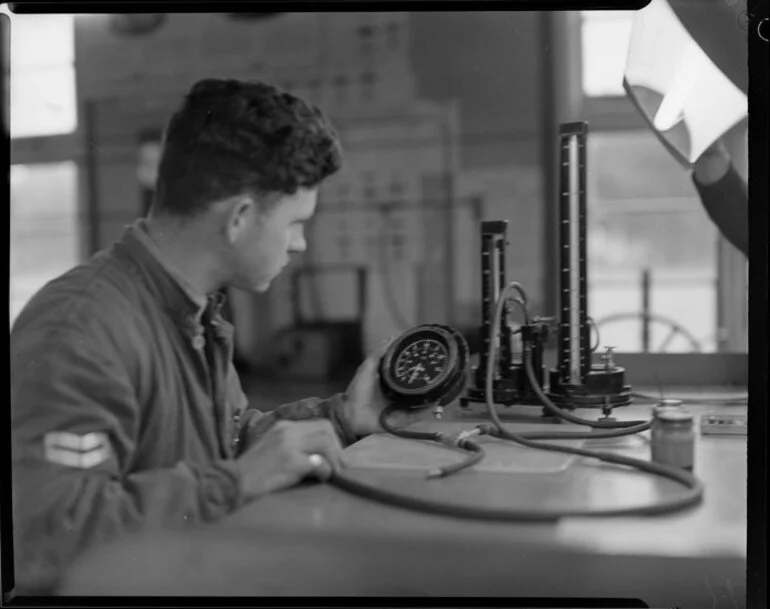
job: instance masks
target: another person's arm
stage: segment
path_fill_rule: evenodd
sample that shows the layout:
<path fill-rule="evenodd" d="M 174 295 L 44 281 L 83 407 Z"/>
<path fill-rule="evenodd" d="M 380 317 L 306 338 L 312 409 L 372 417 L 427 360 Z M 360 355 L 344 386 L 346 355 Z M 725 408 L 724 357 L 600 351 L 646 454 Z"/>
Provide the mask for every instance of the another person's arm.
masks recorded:
<path fill-rule="evenodd" d="M 729 155 L 724 145 L 719 142 L 706 151 L 695 164 L 692 176 L 693 182 L 699 194 L 705 210 L 720 232 L 731 243 L 748 258 L 748 197 L 746 185 L 731 163 Z"/>

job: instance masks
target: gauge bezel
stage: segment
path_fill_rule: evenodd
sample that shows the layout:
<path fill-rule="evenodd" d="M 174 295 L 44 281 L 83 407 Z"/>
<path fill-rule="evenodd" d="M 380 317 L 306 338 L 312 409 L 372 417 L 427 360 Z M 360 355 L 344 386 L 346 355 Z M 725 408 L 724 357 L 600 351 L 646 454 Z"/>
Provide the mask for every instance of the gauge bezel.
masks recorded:
<path fill-rule="evenodd" d="M 453 401 L 462 391 L 467 381 L 470 368 L 470 351 L 466 340 L 462 334 L 451 327 L 437 324 L 425 324 L 411 329 L 403 334 L 392 343 L 381 359 L 379 364 L 380 384 L 383 394 L 394 404 L 406 409 L 413 409 L 431 405 L 446 405 Z M 393 369 L 397 355 L 418 339 L 417 334 L 426 334 L 425 338 L 431 338 L 445 345 L 448 351 L 447 364 L 441 374 L 430 383 L 415 389 L 403 388 L 396 382 Z"/>
<path fill-rule="evenodd" d="M 432 327 L 417 327 L 401 336 L 386 355 L 385 368 L 388 374 L 388 383 L 392 389 L 403 395 L 421 395 L 441 386 L 451 374 L 458 355 L 458 349 L 455 341 L 449 339 L 446 332 L 438 328 Z M 402 386 L 396 379 L 394 367 L 397 357 L 407 348 L 422 339 L 421 334 L 425 334 L 424 339 L 433 339 L 442 344 L 447 349 L 447 362 L 438 377 L 422 387 L 410 389 Z"/>

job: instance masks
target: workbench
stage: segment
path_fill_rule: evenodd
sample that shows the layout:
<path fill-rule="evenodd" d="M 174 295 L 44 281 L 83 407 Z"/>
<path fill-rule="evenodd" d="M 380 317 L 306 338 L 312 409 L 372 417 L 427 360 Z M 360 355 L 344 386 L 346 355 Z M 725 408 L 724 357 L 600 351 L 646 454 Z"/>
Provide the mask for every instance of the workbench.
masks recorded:
<path fill-rule="evenodd" d="M 646 517 L 570 518 L 554 523 L 507 523 L 478 521 L 415 512 L 357 497 L 328 484 L 309 483 L 256 500 L 221 522 L 195 534 L 153 540 L 155 549 L 136 545 L 126 556 L 142 552 L 142 561 L 130 560 L 113 593 L 124 594 L 134 580 L 134 593 L 241 595 L 476 597 L 556 597 L 642 599 L 649 607 L 710 608 L 741 608 L 746 606 L 747 472 L 746 436 L 700 436 L 696 419 L 696 474 L 706 486 L 702 504 L 673 514 Z M 487 473 L 469 470 L 426 484 L 425 472 L 351 467 L 347 474 L 391 490 L 460 503 L 527 506 L 562 505 L 606 507 L 649 503 L 657 496 L 677 491 L 675 483 L 639 472 L 578 457 L 565 471 L 553 473 Z M 590 440 L 585 446 L 649 459 L 647 432 L 618 440 Z M 637 404 L 615 410 L 614 416 L 621 420 L 650 418 L 650 404 Z M 466 411 L 449 406 L 446 416 L 469 424 L 483 419 L 483 404 Z M 711 412 L 746 413 L 746 406 L 686 405 L 696 416 Z M 499 408 L 504 423 L 516 430 L 514 409 Z M 578 416 L 598 418 L 597 410 L 576 410 Z M 112 553 L 115 567 L 122 558 Z M 683 395 L 671 388 L 668 395 Z"/>

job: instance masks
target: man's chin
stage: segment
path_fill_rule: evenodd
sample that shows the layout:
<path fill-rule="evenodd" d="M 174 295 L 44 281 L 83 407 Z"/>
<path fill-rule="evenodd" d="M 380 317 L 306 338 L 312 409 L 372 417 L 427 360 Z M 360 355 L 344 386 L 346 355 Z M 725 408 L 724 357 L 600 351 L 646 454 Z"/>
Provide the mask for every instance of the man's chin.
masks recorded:
<path fill-rule="evenodd" d="M 257 281 L 248 284 L 248 288 L 242 288 L 246 291 L 254 293 L 263 293 L 267 291 L 271 287 L 273 280 L 281 273 L 279 272 L 273 276 L 266 279 L 264 278 L 257 282 Z"/>

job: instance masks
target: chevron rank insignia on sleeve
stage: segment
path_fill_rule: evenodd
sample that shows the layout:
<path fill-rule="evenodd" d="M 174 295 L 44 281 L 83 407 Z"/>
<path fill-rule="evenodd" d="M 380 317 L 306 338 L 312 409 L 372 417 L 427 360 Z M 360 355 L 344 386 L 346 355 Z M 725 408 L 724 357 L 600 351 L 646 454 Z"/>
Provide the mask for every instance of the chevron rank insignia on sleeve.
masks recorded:
<path fill-rule="evenodd" d="M 111 455 L 111 449 L 106 432 L 94 432 L 83 435 L 58 431 L 47 433 L 44 438 L 45 458 L 49 462 L 74 468 L 89 469 L 107 461 Z"/>

